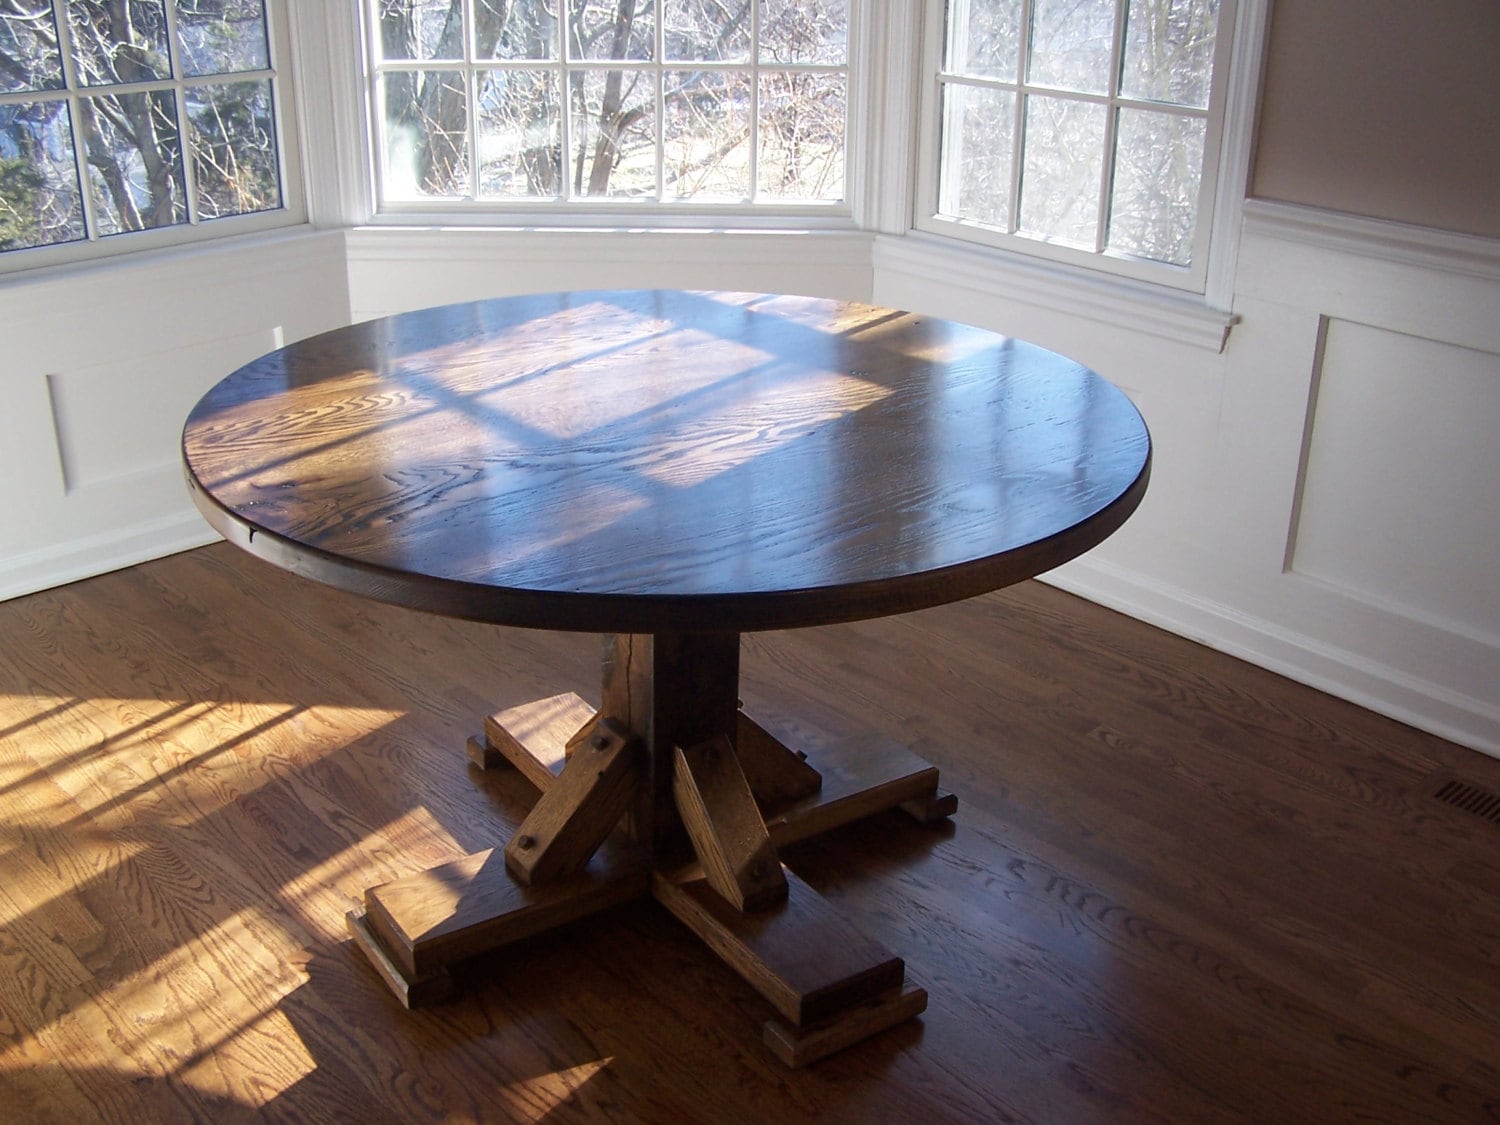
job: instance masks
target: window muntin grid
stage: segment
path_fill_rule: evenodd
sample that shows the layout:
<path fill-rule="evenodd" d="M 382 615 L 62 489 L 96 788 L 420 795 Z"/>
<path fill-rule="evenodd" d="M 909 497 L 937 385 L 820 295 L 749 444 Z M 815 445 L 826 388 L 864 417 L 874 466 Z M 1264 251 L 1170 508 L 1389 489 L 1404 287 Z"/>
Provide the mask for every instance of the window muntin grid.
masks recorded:
<path fill-rule="evenodd" d="M 1224 79 L 1235 0 L 933 0 L 936 42 L 930 52 L 932 107 L 924 119 L 925 176 L 919 200 L 918 228 L 1187 288 L 1202 286 L 1226 83 Z"/>
<path fill-rule="evenodd" d="M 0 11 L 0 268 L 45 264 L 296 221 L 288 214 L 280 83 L 274 61 L 273 15 L 266 0 L 130 0 L 112 5 L 93 0 L 19 0 Z"/>
<path fill-rule="evenodd" d="M 585 208 L 626 204 L 686 209 L 779 206 L 831 209 L 844 207 L 849 83 L 848 0 L 738 0 L 730 4 L 691 0 L 636 0 L 623 27 L 618 0 L 570 0 L 550 6 L 531 0 L 511 0 L 502 23 L 488 0 L 375 0 L 370 4 L 371 84 L 379 208 L 385 210 L 554 208 L 559 202 Z"/>

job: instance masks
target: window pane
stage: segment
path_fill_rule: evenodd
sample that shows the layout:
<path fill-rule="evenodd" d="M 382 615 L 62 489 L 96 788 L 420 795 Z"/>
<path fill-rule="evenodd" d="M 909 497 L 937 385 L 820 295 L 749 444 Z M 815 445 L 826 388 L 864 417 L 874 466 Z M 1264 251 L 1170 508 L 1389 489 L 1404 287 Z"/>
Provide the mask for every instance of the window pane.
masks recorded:
<path fill-rule="evenodd" d="M 572 0 L 569 57 L 573 59 L 617 59 L 646 60 L 652 58 L 654 34 L 654 5 L 652 0 Z"/>
<path fill-rule="evenodd" d="M 64 83 L 55 23 L 50 0 L 12 0 L 0 6 L 0 92 L 59 89 Z"/>
<path fill-rule="evenodd" d="M 186 222 L 187 218 L 180 137 L 177 130 L 176 93 L 167 90 L 148 93 L 105 95 L 80 99 L 80 115 L 87 154 L 91 197 L 100 234 L 104 235 L 155 228 Z"/>
<path fill-rule="evenodd" d="M 1020 41 L 1020 0 L 950 0 L 947 16 L 946 68 L 951 71 L 1014 82 L 1017 76 Z"/>
<path fill-rule="evenodd" d="M 1098 208 L 1102 173 L 1106 111 L 1105 106 L 1055 97 L 1029 96 L 1026 100 L 1026 113 L 1019 230 L 1032 236 L 1094 248 L 1098 226 Z"/>
<path fill-rule="evenodd" d="M 1121 110 L 1117 134 L 1117 150 L 1109 227 L 1109 249 L 1182 266 L 1190 264 L 1195 229 L 1205 133 L 1205 121 L 1173 114 Z"/>
<path fill-rule="evenodd" d="M 649 73 L 638 71 L 587 71 L 575 77 L 571 101 L 571 129 L 573 193 L 591 196 L 654 196 L 656 192 L 656 131 L 654 82 Z"/>
<path fill-rule="evenodd" d="M 1115 5 L 1113 0 L 1033 0 L 1028 79 L 1031 83 L 1073 91 L 1101 94 L 1108 93 Z"/>
<path fill-rule="evenodd" d="M 382 56 L 387 59 L 462 59 L 464 55 L 464 36 L 461 0 L 380 0 L 378 8 L 379 39 Z"/>
<path fill-rule="evenodd" d="M 0 105 L 0 251 L 78 240 L 84 237 L 84 224 L 74 156 L 73 138 L 65 102 L 36 102 Z"/>
<path fill-rule="evenodd" d="M 492 197 L 555 197 L 562 192 L 561 143 L 561 103 L 556 75 L 551 71 L 511 69 L 484 73 L 478 96 L 479 194 Z"/>
<path fill-rule="evenodd" d="M 656 199 L 703 202 L 838 201 L 844 194 L 849 0 L 470 0 L 374 0 L 380 17 L 376 91 L 387 138 L 385 200 L 427 198 Z M 457 90 L 469 80 L 467 115 L 448 113 L 425 88 L 446 65 Z M 464 65 L 436 63 L 425 73 L 402 73 L 416 59 L 440 50 L 460 17 L 469 23 L 451 51 Z M 449 148 L 462 149 L 464 124 L 472 128 L 478 151 L 438 160 L 434 138 L 451 137 Z M 787 63 L 772 70 L 762 64 L 778 58 Z"/>
<path fill-rule="evenodd" d="M 760 62 L 765 63 L 842 65 L 847 59 L 848 21 L 846 0 L 762 0 L 760 28 Z"/>
<path fill-rule="evenodd" d="M 750 0 L 665 0 L 663 11 L 666 58 L 673 60 L 739 62 L 749 59 L 751 23 Z"/>
<path fill-rule="evenodd" d="M 83 85 L 95 86 L 171 78 L 164 0 L 68 0 L 67 9 L 74 56 Z"/>
<path fill-rule="evenodd" d="M 1219 0 L 1131 0 L 1128 10 L 1121 92 L 1127 97 L 1206 108 L 1210 89 Z"/>
<path fill-rule="evenodd" d="M 475 33 L 477 58 L 482 59 L 523 60 L 552 60 L 558 57 L 559 34 L 555 4 L 547 0 L 475 0 Z"/>
<path fill-rule="evenodd" d="M 844 154 L 847 81 L 843 74 L 793 73 L 762 75 L 759 117 L 759 193 L 776 200 L 839 201 L 844 193 Z"/>
<path fill-rule="evenodd" d="M 390 198 L 403 199 L 468 195 L 468 114 L 464 75 L 458 71 L 390 72 L 383 77 L 386 165 L 386 192 Z"/>
<path fill-rule="evenodd" d="M 939 214 L 1009 230 L 1011 226 L 1011 190 L 1015 100 L 1015 92 L 950 84 L 944 86 Z"/>
<path fill-rule="evenodd" d="M 750 195 L 750 142 L 751 82 L 745 73 L 700 71 L 666 73 L 664 137 L 666 197 L 745 201 Z"/>
<path fill-rule="evenodd" d="M 271 210 L 281 207 L 281 199 L 271 86 L 268 80 L 189 88 L 184 95 L 192 142 L 193 165 L 199 218 L 207 219 Z"/>
<path fill-rule="evenodd" d="M 269 65 L 269 53 L 263 0 L 177 0 L 177 26 L 184 72 L 193 76 L 233 73 L 267 69 Z"/>

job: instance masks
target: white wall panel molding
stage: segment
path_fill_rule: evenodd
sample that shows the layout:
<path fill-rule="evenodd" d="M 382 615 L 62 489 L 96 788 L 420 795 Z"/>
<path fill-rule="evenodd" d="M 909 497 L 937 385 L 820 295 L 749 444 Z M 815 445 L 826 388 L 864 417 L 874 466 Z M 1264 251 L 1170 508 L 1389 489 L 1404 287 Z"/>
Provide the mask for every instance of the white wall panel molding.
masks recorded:
<path fill-rule="evenodd" d="M 1441 622 L 1456 635 L 1483 636 L 1500 648 L 1500 532 L 1495 499 L 1500 496 L 1500 455 L 1496 454 L 1495 427 L 1500 418 L 1500 355 L 1342 319 L 1329 319 L 1326 326 L 1308 433 L 1289 569 L 1345 590 L 1362 600 L 1414 619 Z M 1499 673 L 1493 685 L 1500 698 Z"/>
<path fill-rule="evenodd" d="M 1207 306 L 1202 300 L 1008 254 L 958 244 L 934 236 L 914 233 L 903 236 L 882 235 L 875 239 L 874 260 L 877 294 L 888 279 L 893 285 L 918 279 L 940 286 L 959 286 L 989 295 L 995 301 L 1037 307 L 1076 318 L 1082 317 L 1112 328 L 1125 329 L 1216 352 L 1223 350 L 1236 316 Z"/>
<path fill-rule="evenodd" d="M 758 264 L 805 261 L 810 264 L 869 265 L 871 235 L 851 228 L 831 231 L 807 230 L 617 229 L 429 226 L 363 226 L 347 232 L 350 263 L 396 260 L 444 265 L 451 261 L 566 261 L 597 265 L 638 265 L 715 262 Z"/>
<path fill-rule="evenodd" d="M 0 336 L 5 342 L 0 381 L 7 408 L 0 412 L 0 470 L 8 487 L 6 520 L 0 521 L 0 597 L 10 597 L 173 552 L 213 538 L 189 501 L 179 464 L 180 425 L 197 396 L 235 367 L 288 340 L 348 322 L 348 303 L 342 232 L 305 232 L 239 239 L 11 278 L 0 290 Z"/>
<path fill-rule="evenodd" d="M 780 291 L 863 300 L 871 298 L 871 234 L 857 231 L 565 230 L 474 228 L 407 228 L 380 226 L 348 231 L 348 263 L 352 311 L 355 320 L 439 304 L 531 292 L 574 289 L 675 287 Z"/>
<path fill-rule="evenodd" d="M 1226 522 L 1207 528 L 1201 544 L 1223 560 L 1184 574 L 1178 582 L 1230 611 L 1183 608 L 1210 642 L 1474 747 L 1500 753 L 1500 617 L 1494 583 L 1500 571 L 1500 523 L 1492 515 L 1500 490 L 1500 447 L 1492 438 L 1500 410 L 1500 260 L 1494 241 L 1261 202 L 1247 208 L 1236 305 L 1244 320 L 1231 347 L 1214 494 L 1227 498 L 1240 488 L 1246 503 L 1225 506 L 1244 526 L 1241 552 L 1226 551 L 1236 536 Z M 1279 519 L 1284 558 L 1272 567 Z M 1155 579 L 1173 572 L 1159 559 Z"/>
<path fill-rule="evenodd" d="M 123 257 L 11 275 L 0 281 L 0 324 L 22 324 L 39 315 L 51 318 L 61 313 L 75 317 L 96 301 L 104 315 L 121 300 L 156 302 L 160 286 L 212 295 L 207 291 L 300 272 L 324 269 L 343 259 L 343 232 L 300 227 L 289 231 L 247 235 Z M 10 365 L 0 366 L 1 375 Z"/>
<path fill-rule="evenodd" d="M 1489 281 L 1500 281 L 1500 240 L 1485 238 L 1276 201 L 1253 199 L 1243 205 L 1245 234 L 1292 243 L 1311 248 L 1359 256 L 1381 262 L 1413 266 L 1441 273 L 1466 275 Z"/>
<path fill-rule="evenodd" d="M 68 496 L 72 496 L 104 482 L 161 469 L 174 470 L 179 460 L 177 447 L 183 420 L 201 395 L 220 378 L 246 362 L 282 345 L 280 325 L 244 333 L 186 340 L 180 345 L 169 336 L 163 337 L 170 346 L 112 356 L 103 362 L 47 374 L 55 435 Z M 142 387 L 151 387 L 149 409 L 142 410 Z M 125 418 L 133 424 L 122 428 Z"/>
<path fill-rule="evenodd" d="M 1247 296 L 1318 311 L 1325 315 L 1470 348 L 1500 352 L 1500 318 L 1494 314 L 1500 295 L 1500 241 L 1277 203 L 1248 202 L 1239 257 L 1237 298 Z"/>
<path fill-rule="evenodd" d="M 1500 565 L 1500 522 L 1487 517 L 1500 490 L 1500 445 L 1484 437 L 1500 416 L 1500 361 L 1491 342 L 1500 323 L 1497 284 L 1475 268 L 1473 246 L 1420 258 L 1407 248 L 1383 257 L 1364 226 L 1356 243 L 1344 225 L 1323 241 L 1304 239 L 1298 228 L 1246 223 L 1234 303 L 1239 320 L 1221 353 L 1222 317 L 1205 324 L 1200 312 L 1104 298 L 1030 275 L 912 238 L 877 238 L 875 300 L 968 320 L 1041 343 L 1086 363 L 1129 390 L 1151 426 L 1157 451 L 1152 486 L 1138 514 L 1103 546 L 1048 578 L 1064 588 L 1467 745 L 1500 754 L 1500 641 L 1492 590 Z"/>

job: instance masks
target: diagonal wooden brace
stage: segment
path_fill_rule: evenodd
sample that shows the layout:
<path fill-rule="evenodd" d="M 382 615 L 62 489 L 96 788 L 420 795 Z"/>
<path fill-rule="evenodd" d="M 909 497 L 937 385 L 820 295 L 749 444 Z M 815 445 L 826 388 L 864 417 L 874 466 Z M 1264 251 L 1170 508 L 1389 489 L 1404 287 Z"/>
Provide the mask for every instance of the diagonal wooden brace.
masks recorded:
<path fill-rule="evenodd" d="M 727 737 L 719 736 L 687 749 L 676 748 L 672 791 L 681 817 L 710 886 L 741 912 L 758 911 L 786 898 L 787 882 L 744 772 Z"/>
<path fill-rule="evenodd" d="M 642 750 L 640 742 L 611 720 L 602 719 L 593 724 L 591 734 L 569 759 L 560 774 L 545 790 L 504 850 L 506 867 L 521 884 L 537 887 L 582 869 L 620 819 L 639 784 Z"/>

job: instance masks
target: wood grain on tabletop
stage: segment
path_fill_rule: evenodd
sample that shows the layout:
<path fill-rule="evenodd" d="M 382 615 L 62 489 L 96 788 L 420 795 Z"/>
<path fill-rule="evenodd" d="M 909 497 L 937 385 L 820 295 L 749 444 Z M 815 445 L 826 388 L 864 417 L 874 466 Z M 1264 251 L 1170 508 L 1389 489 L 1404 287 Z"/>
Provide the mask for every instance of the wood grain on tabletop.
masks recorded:
<path fill-rule="evenodd" d="M 1023 342 L 942 319 L 851 303 L 801 297 L 668 291 L 607 291 L 510 298 L 429 309 L 343 328 L 287 346 L 225 377 L 194 409 L 184 431 L 184 456 L 200 510 L 232 542 L 290 569 L 368 596 L 472 619 L 603 632 L 794 627 L 909 610 L 982 593 L 1051 568 L 1105 539 L 1139 504 L 1149 476 L 1150 438 L 1127 396 L 1079 364 Z"/>

